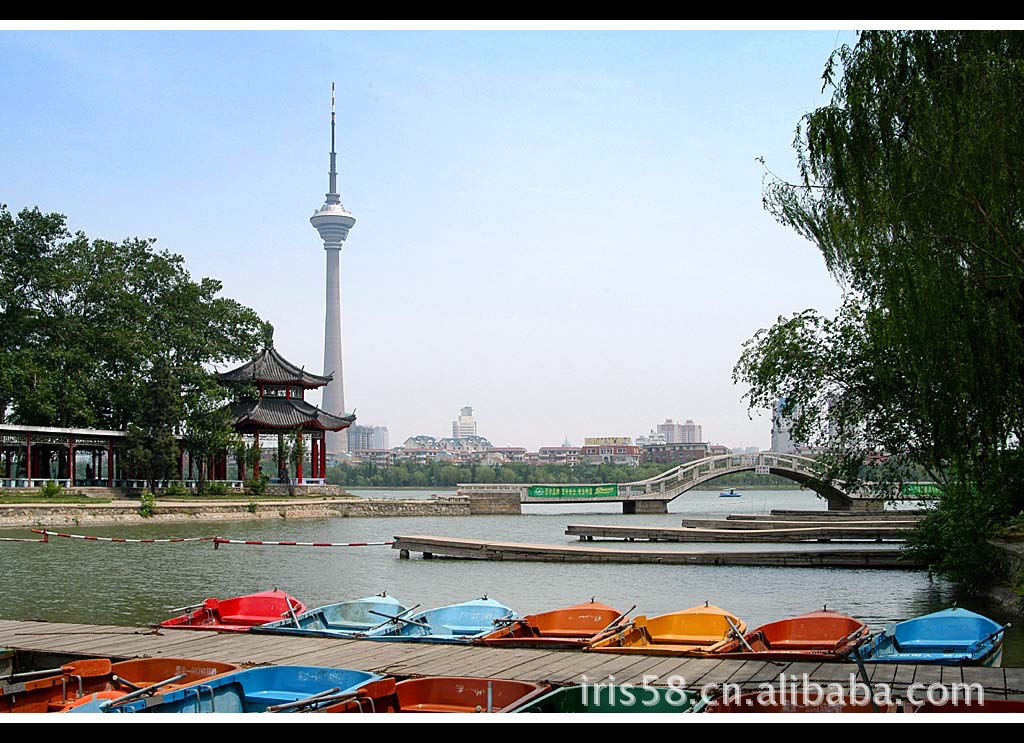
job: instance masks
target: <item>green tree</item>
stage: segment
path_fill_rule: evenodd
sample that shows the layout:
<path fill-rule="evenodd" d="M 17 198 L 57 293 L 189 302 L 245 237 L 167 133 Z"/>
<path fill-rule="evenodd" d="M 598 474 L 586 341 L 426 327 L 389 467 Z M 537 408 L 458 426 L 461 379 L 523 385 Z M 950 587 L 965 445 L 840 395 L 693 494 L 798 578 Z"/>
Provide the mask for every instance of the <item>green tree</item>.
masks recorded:
<path fill-rule="evenodd" d="M 749 387 L 751 406 L 764 408 L 784 397 L 800 439 L 829 448 L 832 475 L 854 482 L 866 463 L 885 462 L 893 484 L 911 463 L 923 466 L 945 486 L 946 495 L 917 537 L 916 550 L 935 569 L 971 586 L 987 582 L 996 563 L 987 541 L 1003 517 L 1020 510 L 1024 482 L 1020 448 L 1024 424 L 1024 189 L 1018 172 L 1024 148 L 1024 35 L 1017 32 L 864 32 L 855 44 L 837 49 L 825 68 L 824 83 L 832 92 L 831 102 L 803 117 L 795 139 L 799 177 L 792 183 L 770 176 L 765 191 L 765 206 L 783 223 L 815 243 L 846 295 L 841 311 L 832 319 L 811 311 L 784 318 L 749 341 L 735 370 L 735 379 Z"/>

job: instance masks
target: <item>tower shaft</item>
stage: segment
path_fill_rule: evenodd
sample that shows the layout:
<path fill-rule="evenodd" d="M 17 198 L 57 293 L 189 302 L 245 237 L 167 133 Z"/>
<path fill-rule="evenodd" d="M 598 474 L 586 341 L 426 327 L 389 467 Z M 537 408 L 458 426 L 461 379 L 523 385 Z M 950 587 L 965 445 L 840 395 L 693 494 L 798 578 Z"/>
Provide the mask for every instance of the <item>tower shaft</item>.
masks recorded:
<path fill-rule="evenodd" d="M 326 412 L 345 411 L 344 394 L 341 334 L 340 274 L 340 249 L 326 249 L 326 309 L 325 320 L 324 375 L 333 374 L 333 380 L 325 387 L 321 406 Z M 347 450 L 347 432 L 326 432 L 326 443 L 328 453 L 336 454 Z"/>

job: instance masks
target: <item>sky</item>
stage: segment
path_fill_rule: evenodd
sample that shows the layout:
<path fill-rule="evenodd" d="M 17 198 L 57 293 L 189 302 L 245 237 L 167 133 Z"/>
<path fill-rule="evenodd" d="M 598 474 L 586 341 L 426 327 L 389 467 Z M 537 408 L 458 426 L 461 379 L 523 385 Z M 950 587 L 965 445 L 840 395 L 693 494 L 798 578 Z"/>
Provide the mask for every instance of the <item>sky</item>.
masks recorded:
<path fill-rule="evenodd" d="M 820 77 L 831 50 L 855 38 L 854 32 L 398 31 L 259 32 L 23 31 L 0 31 L 0 200 L 15 211 L 28 206 L 67 214 L 70 227 L 97 238 L 153 237 L 158 246 L 184 256 L 191 274 L 221 279 L 225 294 L 251 307 L 275 326 L 275 344 L 285 357 L 316 372 L 322 371 L 325 256 L 319 237 L 308 221 L 327 191 L 330 84 L 338 84 L 339 184 L 343 203 L 358 219 L 341 253 L 345 403 L 362 424 L 389 426 L 392 446 L 415 434 L 446 436 L 461 406 L 473 405 L 482 434 L 496 445 L 543 446 L 595 436 L 642 435 L 666 418 L 702 423 L 706 440 L 731 446 L 769 446 L 770 419 L 749 411 L 730 375 L 746 339 L 781 316 L 812 307 L 831 313 L 841 296 L 815 247 L 778 223 L 762 207 L 764 167 L 789 178 L 796 173 L 792 139 L 800 116 L 826 102 Z"/>

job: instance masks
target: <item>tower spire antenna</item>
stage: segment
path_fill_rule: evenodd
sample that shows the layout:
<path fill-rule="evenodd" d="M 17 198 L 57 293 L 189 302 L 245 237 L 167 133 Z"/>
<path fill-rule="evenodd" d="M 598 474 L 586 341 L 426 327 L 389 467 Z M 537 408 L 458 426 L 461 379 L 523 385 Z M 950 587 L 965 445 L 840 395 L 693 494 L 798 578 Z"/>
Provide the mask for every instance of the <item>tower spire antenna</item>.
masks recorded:
<path fill-rule="evenodd" d="M 329 190 L 328 197 L 338 195 L 337 186 L 336 151 L 335 142 L 336 120 L 335 93 L 335 83 L 332 81 L 331 90 L 331 144 L 330 159 Z"/>

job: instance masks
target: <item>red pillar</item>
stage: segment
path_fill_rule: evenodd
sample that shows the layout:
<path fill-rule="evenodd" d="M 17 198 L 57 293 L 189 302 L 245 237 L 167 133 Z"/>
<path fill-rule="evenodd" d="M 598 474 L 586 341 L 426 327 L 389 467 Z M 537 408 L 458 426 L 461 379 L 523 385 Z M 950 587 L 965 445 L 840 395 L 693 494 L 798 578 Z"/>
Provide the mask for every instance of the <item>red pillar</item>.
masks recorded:
<path fill-rule="evenodd" d="M 325 433 L 321 433 L 320 450 L 321 463 L 321 467 L 322 477 L 326 478 L 326 447 L 325 445 L 326 441 L 325 437 Z"/>
<path fill-rule="evenodd" d="M 303 465 L 304 455 L 297 458 L 296 469 L 296 476 L 298 484 L 302 484 L 303 480 Z M 297 446 L 301 448 L 303 441 L 302 432 L 298 430 L 296 437 Z"/>
<path fill-rule="evenodd" d="M 31 481 L 33 473 L 32 472 L 32 453 L 31 434 L 26 433 L 26 479 Z"/>
<path fill-rule="evenodd" d="M 75 441 L 74 437 L 69 437 L 68 462 L 68 474 L 71 487 L 75 486 L 76 471 L 75 463 L 76 465 L 75 454 L 76 454 L 75 447 Z"/>
<path fill-rule="evenodd" d="M 194 459 L 191 451 L 189 451 L 189 480 L 195 480 L 194 467 Z"/>
<path fill-rule="evenodd" d="M 107 457 L 107 483 L 108 487 L 113 487 L 114 483 L 114 478 L 113 445 L 112 440 L 108 442 Z"/>
<path fill-rule="evenodd" d="M 261 454 L 259 433 L 257 430 L 254 434 L 254 446 L 257 452 L 257 455 L 254 462 L 254 469 L 253 474 L 254 478 L 258 478 L 260 474 L 260 458 Z"/>

